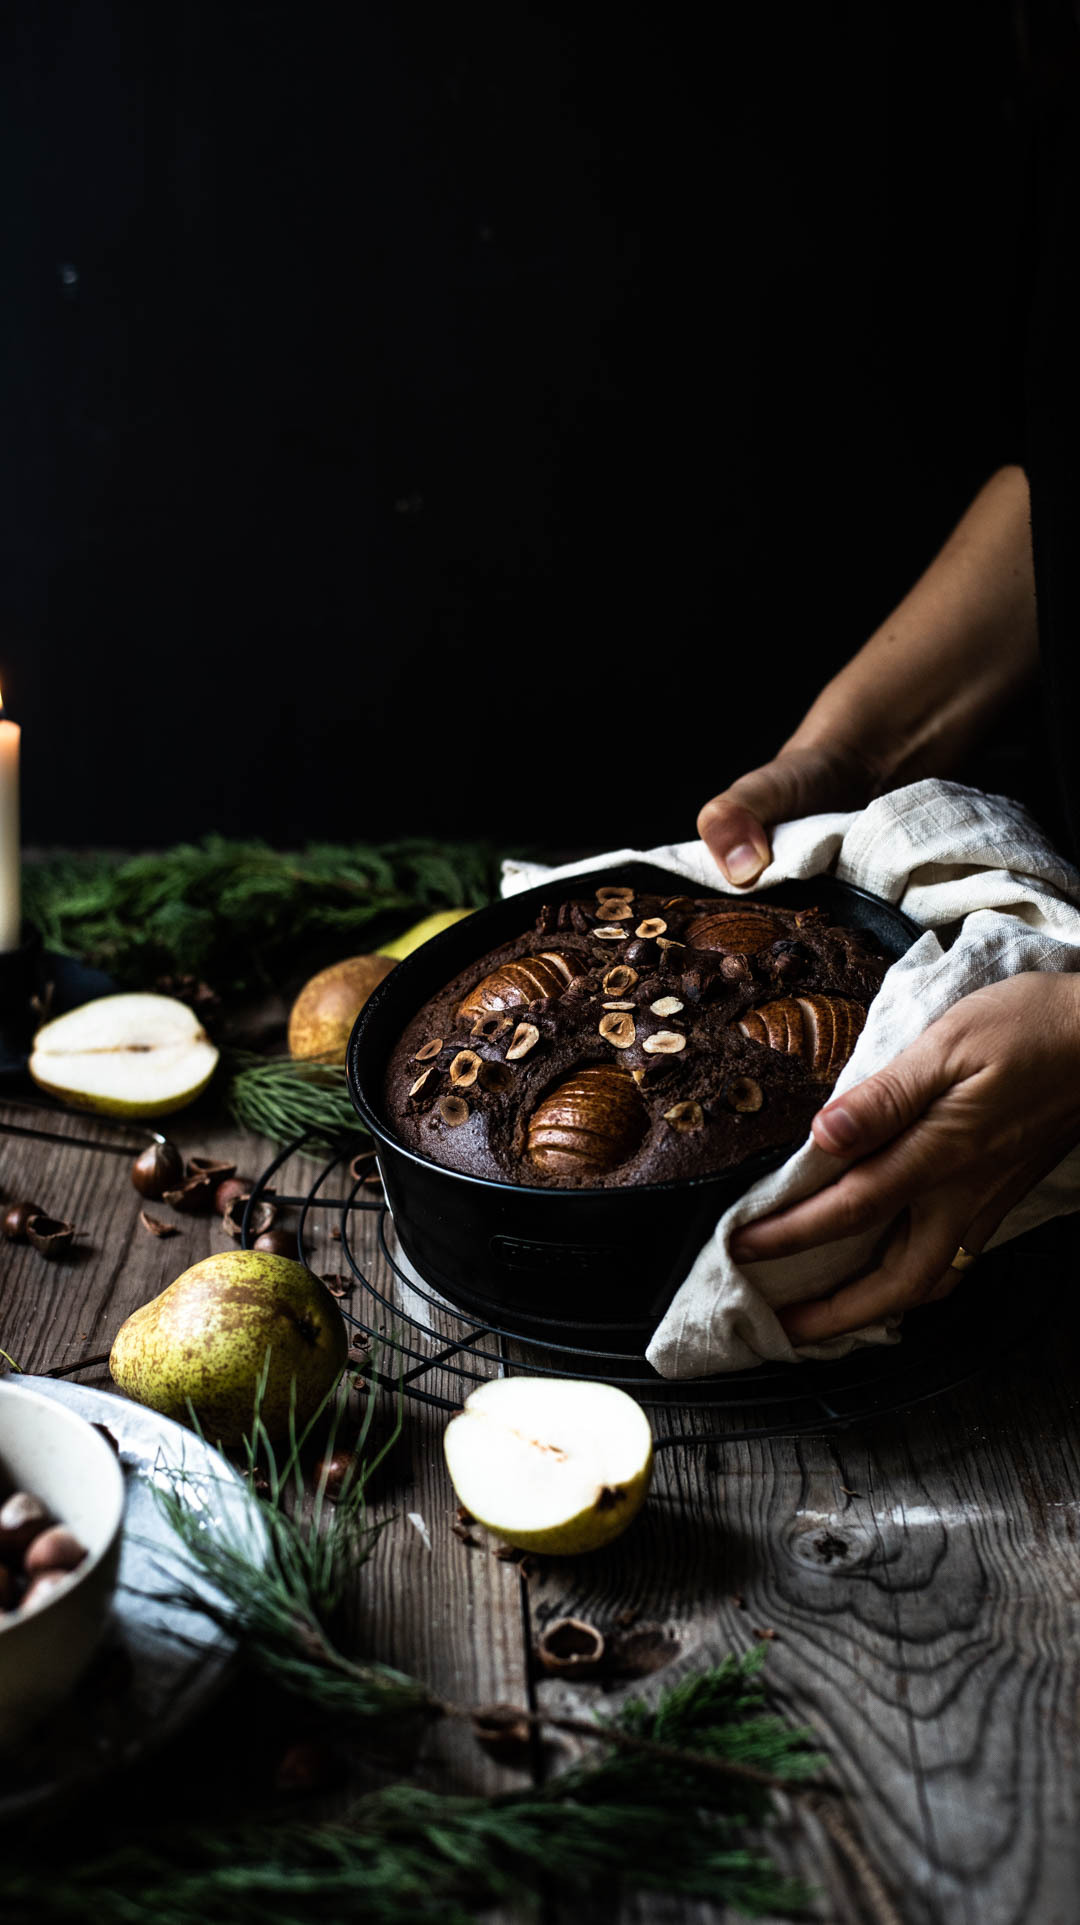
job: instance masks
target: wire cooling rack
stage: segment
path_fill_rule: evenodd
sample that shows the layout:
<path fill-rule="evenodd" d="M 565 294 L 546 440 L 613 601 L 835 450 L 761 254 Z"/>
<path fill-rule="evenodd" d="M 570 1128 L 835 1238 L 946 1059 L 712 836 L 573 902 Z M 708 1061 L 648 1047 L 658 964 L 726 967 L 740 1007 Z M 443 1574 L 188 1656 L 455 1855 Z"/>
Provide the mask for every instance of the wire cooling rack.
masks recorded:
<path fill-rule="evenodd" d="M 772 1365 L 676 1383 L 659 1378 L 630 1337 L 630 1326 L 611 1326 L 611 1344 L 625 1339 L 627 1348 L 599 1348 L 581 1339 L 588 1326 L 531 1317 L 527 1339 L 511 1327 L 467 1316 L 428 1287 L 402 1257 L 377 1175 L 374 1152 L 350 1138 L 328 1150 L 305 1191 L 285 1195 L 273 1180 L 293 1156 L 313 1156 L 316 1145 L 302 1135 L 281 1150 L 256 1179 L 244 1217 L 241 1241 L 247 1246 L 254 1205 L 271 1194 L 275 1205 L 299 1210 L 298 1243 L 303 1251 L 312 1214 L 330 1213 L 352 1281 L 352 1307 L 338 1306 L 353 1334 L 355 1367 L 366 1371 L 368 1381 L 442 1411 L 456 1411 L 475 1385 L 506 1372 L 588 1378 L 625 1387 L 650 1414 L 656 1448 L 708 1446 L 839 1431 L 945 1395 L 997 1361 L 1013 1356 L 1046 1318 L 1061 1274 L 1061 1221 L 988 1255 L 945 1302 L 907 1317 L 902 1344 L 864 1349 L 839 1362 Z M 51 1107 L 4 1097 L 26 1120 L 0 1122 L 0 1133 L 32 1138 L 89 1153 L 134 1157 L 145 1144 L 76 1136 L 47 1127 Z M 357 1253 L 354 1228 L 375 1217 L 374 1257 Z M 44 1374 L 67 1376 L 103 1359 L 90 1357 Z"/>
<path fill-rule="evenodd" d="M 312 1212 L 335 1212 L 341 1253 L 351 1275 L 353 1308 L 340 1307 L 358 1348 L 369 1353 L 369 1380 L 440 1410 L 455 1411 L 474 1386 L 495 1375 L 515 1372 L 594 1379 L 627 1388 L 651 1415 L 657 1448 L 730 1443 L 838 1430 L 942 1396 L 1018 1346 L 1044 1315 L 1047 1268 L 1029 1239 L 988 1256 L 979 1266 L 977 1286 L 968 1279 L 945 1303 L 909 1316 L 900 1345 L 865 1348 L 838 1362 L 773 1365 L 674 1383 L 660 1378 L 617 1325 L 609 1340 L 629 1347 L 601 1349 L 580 1339 L 589 1326 L 531 1317 L 528 1337 L 510 1326 L 468 1317 L 428 1287 L 399 1251 L 386 1201 L 370 1192 L 378 1180 L 372 1151 L 355 1156 L 355 1143 L 341 1143 L 322 1164 L 305 1192 L 289 1196 L 273 1190 L 274 1204 L 298 1207 L 300 1249 Z M 300 1137 L 280 1152 L 257 1179 L 244 1221 L 244 1242 L 252 1210 L 290 1158 L 309 1151 L 310 1138 Z M 357 1255 L 354 1231 L 359 1218 L 375 1216 L 377 1258 Z M 971 1291 L 978 1287 L 978 1317 L 973 1316 Z"/>

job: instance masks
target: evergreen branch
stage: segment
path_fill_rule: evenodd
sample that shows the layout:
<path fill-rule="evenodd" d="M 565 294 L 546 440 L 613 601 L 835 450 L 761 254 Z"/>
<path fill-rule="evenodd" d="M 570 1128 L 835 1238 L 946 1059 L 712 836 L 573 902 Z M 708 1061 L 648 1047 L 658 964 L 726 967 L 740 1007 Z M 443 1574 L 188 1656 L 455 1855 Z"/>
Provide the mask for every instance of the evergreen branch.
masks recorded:
<path fill-rule="evenodd" d="M 161 978 L 188 975 L 205 978 L 222 995 L 299 982 L 323 963 L 379 946 L 421 915 L 439 907 L 479 907 L 498 893 L 498 856 L 491 845 L 404 840 L 380 846 L 311 844 L 300 852 L 280 853 L 257 841 L 232 841 L 216 836 L 153 854 L 125 858 L 105 854 L 59 855 L 24 865 L 24 912 L 49 949 L 75 955 L 110 972 L 122 988 L 152 988 Z"/>
<path fill-rule="evenodd" d="M 514 1708 L 515 1719 L 537 1730 L 547 1729 L 583 1737 L 595 1744 L 609 1745 L 616 1753 L 675 1769 L 686 1779 L 719 1777 L 764 1790 L 790 1791 L 794 1781 L 817 1771 L 820 1762 L 814 1755 L 797 1748 L 807 1741 L 802 1734 L 796 1733 L 790 1771 L 786 1775 L 704 1750 L 699 1741 L 690 1748 L 656 1740 L 612 1721 L 581 1719 Z M 476 1720 L 477 1708 L 455 1705 L 440 1699 L 438 1707 L 444 1715 Z M 789 1739 L 793 1736 L 779 1720 L 762 1719 L 766 1725 L 773 1724 Z M 735 1727 L 730 1733 L 715 1734 L 722 1743 L 735 1733 Z"/>
<path fill-rule="evenodd" d="M 267 1357 L 256 1392 L 252 1432 L 245 1444 L 249 1475 L 265 1464 L 269 1487 L 268 1502 L 260 1502 L 249 1489 L 240 1520 L 206 1529 L 206 1476 L 170 1467 L 168 1485 L 156 1480 L 152 1490 L 192 1570 L 212 1587 L 210 1595 L 182 1572 L 163 1600 L 207 1616 L 238 1644 L 250 1663 L 321 1711 L 362 1721 L 396 1721 L 406 1714 L 436 1715 L 437 1707 L 425 1687 L 387 1666 L 352 1661 L 337 1649 L 329 1633 L 351 1581 L 370 1556 L 382 1527 L 367 1520 L 366 1489 L 400 1432 L 401 1414 L 381 1450 L 369 1461 L 364 1456 L 376 1405 L 369 1397 L 353 1454 L 353 1466 L 333 1504 L 327 1502 L 325 1477 L 318 1483 L 310 1509 L 306 1509 L 302 1454 L 330 1399 L 326 1399 L 299 1435 L 291 1422 L 289 1446 L 281 1463 L 260 1413 L 270 1361 Z M 342 1408 L 335 1405 L 323 1449 L 326 1460 L 332 1455 Z"/>
<path fill-rule="evenodd" d="M 732 1906 L 750 1916 L 802 1911 L 810 1894 L 746 1842 L 746 1827 L 768 1825 L 774 1789 L 798 1790 L 821 1765 L 805 1736 L 768 1712 L 760 1672 L 764 1649 L 679 1682 L 653 1707 L 634 1701 L 606 1722 L 526 1714 L 529 1723 L 584 1735 L 600 1749 L 543 1787 L 489 1799 L 441 1795 L 407 1782 L 361 1797 L 338 1824 L 262 1823 L 149 1828 L 118 1850 L 47 1871 L 27 1868 L 12 1851 L 0 1871 L 0 1911 L 7 1925 L 206 1925 L 309 1925 L 316 1920 L 384 1925 L 464 1925 L 495 1903 L 530 1911 L 538 1891 L 583 1900 L 636 1888 Z M 206 1479 L 171 1471 L 171 1487 L 153 1486 L 191 1568 L 217 1590 L 214 1598 L 182 1576 L 174 1597 L 222 1625 L 261 1671 L 313 1707 L 360 1723 L 367 1743 L 419 1730 L 424 1717 L 474 1715 L 386 1666 L 350 1658 L 335 1644 L 333 1623 L 349 1579 L 370 1555 L 379 1528 L 367 1520 L 364 1493 L 379 1460 L 362 1457 L 375 1410 L 372 1398 L 339 1501 L 328 1507 L 324 1479 L 306 1503 L 301 1457 L 313 1426 L 296 1435 L 279 1464 L 258 1414 L 247 1447 L 248 1468 L 266 1464 L 270 1497 L 264 1505 L 253 1497 L 207 1530 Z"/>
<path fill-rule="evenodd" d="M 224 1059 L 226 1109 L 239 1127 L 283 1145 L 304 1136 L 329 1142 L 345 1137 L 367 1137 L 350 1098 L 343 1068 L 315 1062 L 297 1062 L 290 1058 L 265 1058 L 249 1052 L 229 1051 Z"/>
<path fill-rule="evenodd" d="M 739 1843 L 735 1826 L 721 1815 L 621 1801 L 582 1804 L 556 1791 L 496 1801 L 436 1794 L 413 1785 L 393 1787 L 359 1801 L 344 1824 L 317 1826 L 298 1824 L 153 1831 L 115 1852 L 53 1877 L 17 1870 L 0 1873 L 5 1925 L 37 1925 L 63 1919 L 94 1925 L 250 1925 L 309 1925 L 312 1920 L 361 1920 L 370 1925 L 469 1925 L 479 1911 L 495 1904 L 514 1905 L 517 1917 L 532 1912 L 538 1890 L 585 1898 L 636 1888 L 731 1904 L 748 1916 L 803 1910 L 809 1898 L 805 1886 L 779 1876 L 767 1860 Z"/>
<path fill-rule="evenodd" d="M 336 1504 L 324 1507 L 322 1486 L 306 1521 L 286 1506 L 302 1501 L 301 1439 L 294 1438 L 284 1466 L 280 1469 L 258 1413 L 248 1451 L 250 1466 L 263 1457 L 269 1466 L 269 1503 L 247 1498 L 254 1517 L 239 1529 L 206 1531 L 203 1506 L 190 1502 L 191 1478 L 183 1469 L 172 1472 L 173 1486 L 155 1493 L 189 1559 L 218 1595 L 207 1600 L 192 1584 L 181 1582 L 169 1600 L 208 1615 L 240 1644 L 249 1661 L 319 1710 L 376 1724 L 408 1713 L 473 1720 L 478 1707 L 454 1704 L 388 1667 L 349 1659 L 334 1643 L 329 1630 L 348 1582 L 370 1555 L 379 1528 L 366 1523 L 365 1489 L 376 1466 L 358 1463 L 375 1405 L 369 1399 L 353 1477 Z M 660 1765 L 675 1773 L 682 1798 L 719 1778 L 738 1784 L 744 1794 L 786 1788 L 819 1772 L 821 1760 L 809 1750 L 807 1736 L 766 1713 L 757 1654 L 690 1678 L 667 1694 L 657 1712 L 633 1700 L 615 1723 L 574 1719 L 514 1708 L 515 1719 L 532 1728 L 548 1727 L 585 1738 L 617 1754 L 605 1767 L 611 1784 L 618 1782 L 621 1758 L 629 1770 L 628 1788 L 639 1783 L 642 1765 Z M 269 1538 L 271 1556 L 264 1567 L 252 1552 L 261 1524 Z"/>

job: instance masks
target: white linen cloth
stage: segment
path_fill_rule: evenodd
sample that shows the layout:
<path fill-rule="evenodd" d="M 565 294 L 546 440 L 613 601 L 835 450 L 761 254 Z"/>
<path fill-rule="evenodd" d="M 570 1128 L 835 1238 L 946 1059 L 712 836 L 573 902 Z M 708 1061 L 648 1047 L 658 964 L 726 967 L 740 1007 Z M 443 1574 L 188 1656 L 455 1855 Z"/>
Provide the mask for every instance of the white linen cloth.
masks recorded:
<path fill-rule="evenodd" d="M 984 985 L 1024 972 L 1080 969 L 1080 874 L 1054 850 L 1018 803 L 932 778 L 879 797 L 861 812 L 819 815 L 776 826 L 772 861 L 753 887 L 829 872 L 898 906 L 926 930 L 909 951 L 889 969 L 854 1050 L 834 1089 L 837 1095 L 877 1071 L 959 998 Z M 728 1209 L 695 1261 L 652 1338 L 646 1355 L 664 1378 L 687 1378 L 772 1361 L 840 1357 L 859 1344 L 897 1342 L 898 1318 L 822 1343 L 793 1349 L 775 1313 L 783 1305 L 827 1294 L 866 1264 L 881 1232 L 866 1233 L 790 1258 L 736 1265 L 727 1248 L 735 1227 L 822 1188 L 848 1166 L 808 1140 L 780 1168 L 762 1178 Z M 504 897 L 541 882 L 635 859 L 653 862 L 695 883 L 736 896 L 746 893 L 727 884 L 702 841 L 641 851 L 625 850 L 552 869 L 517 861 L 503 863 Z M 1080 1209 L 1080 1145 L 1009 1213 L 989 1243 L 997 1245 L 1054 1216 Z"/>

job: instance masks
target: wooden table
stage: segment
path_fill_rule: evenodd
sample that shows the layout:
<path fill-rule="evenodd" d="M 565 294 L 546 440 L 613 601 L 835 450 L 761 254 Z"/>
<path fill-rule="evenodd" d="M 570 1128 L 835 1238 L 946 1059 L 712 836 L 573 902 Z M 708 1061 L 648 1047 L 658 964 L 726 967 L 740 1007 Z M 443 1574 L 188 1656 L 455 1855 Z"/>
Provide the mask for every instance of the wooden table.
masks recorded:
<path fill-rule="evenodd" d="M 534 1703 L 581 1712 L 651 1689 L 772 1631 L 767 1673 L 780 1706 L 816 1732 L 850 1798 L 850 1815 L 886 1895 L 875 1902 L 828 1830 L 805 1813 L 783 1830 L 784 1859 L 822 1889 L 815 1917 L 845 1923 L 894 1917 L 920 1925 L 1064 1925 L 1080 1916 L 1076 1746 L 1080 1645 L 1080 1475 L 1077 1452 L 1078 1318 L 1070 1242 L 1064 1242 L 1054 1317 L 1021 1351 L 950 1396 L 851 1432 L 663 1452 L 646 1514 L 612 1551 L 577 1561 L 548 1561 L 529 1573 L 454 1534 L 455 1502 L 441 1461 L 442 1412 L 409 1402 L 404 1435 L 376 1492 L 377 1511 L 392 1517 L 361 1580 L 356 1617 L 369 1650 L 460 1701 Z M 0 1344 L 28 1372 L 46 1371 L 106 1352 L 120 1321 L 201 1256 L 230 1245 L 216 1218 L 184 1218 L 179 1236 L 157 1241 L 143 1229 L 122 1146 L 146 1140 L 138 1129 L 12 1107 L 0 1109 L 0 1124 L 51 1129 L 64 1143 L 4 1135 L 0 1190 L 70 1218 L 86 1232 L 77 1258 L 49 1263 L 27 1247 L 4 1247 Z M 536 1681 L 530 1648 L 544 1626 L 562 1615 L 584 1618 L 610 1633 L 631 1621 L 662 1665 L 650 1677 L 609 1684 Z M 443 1727 L 434 1738 L 429 1768 L 437 1783 L 491 1789 L 525 1780 L 491 1761 L 462 1728 Z M 175 1119 L 172 1135 L 188 1153 L 223 1153 L 254 1175 L 271 1151 L 193 1116 Z M 344 1268 L 328 1215 L 313 1219 L 309 1258 L 317 1273 Z M 702 1925 L 718 1911 L 655 1904 L 630 1907 L 624 1920 Z M 355 1247 L 383 1280 L 370 1216 L 358 1224 Z M 316 1166 L 296 1157 L 277 1183 L 305 1189 Z M 436 1373 L 424 1381 L 454 1397 L 456 1379 Z M 82 1382 L 108 1385 L 104 1366 L 84 1369 Z"/>

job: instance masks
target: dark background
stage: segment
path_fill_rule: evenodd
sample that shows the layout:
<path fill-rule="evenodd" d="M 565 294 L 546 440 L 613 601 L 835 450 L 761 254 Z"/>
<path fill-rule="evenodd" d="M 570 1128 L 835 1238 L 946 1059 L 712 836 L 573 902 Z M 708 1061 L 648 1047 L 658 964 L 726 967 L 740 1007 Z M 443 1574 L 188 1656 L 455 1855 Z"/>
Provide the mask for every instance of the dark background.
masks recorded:
<path fill-rule="evenodd" d="M 1027 268 L 1021 225 L 1026 173 L 1015 23 L 1007 5 L 748 8 L 751 20 L 654 7 L 378 4 L 318 8 L 212 0 L 15 0 L 6 124 L 0 682 L 25 732 L 25 833 L 30 842 L 153 844 L 216 830 L 282 841 L 436 833 L 559 846 L 608 846 L 690 835 L 700 801 L 778 746 L 820 684 L 888 612 L 992 468 L 1020 454 L 1016 382 Z M 1023 789 L 1017 716 L 980 779 Z"/>

